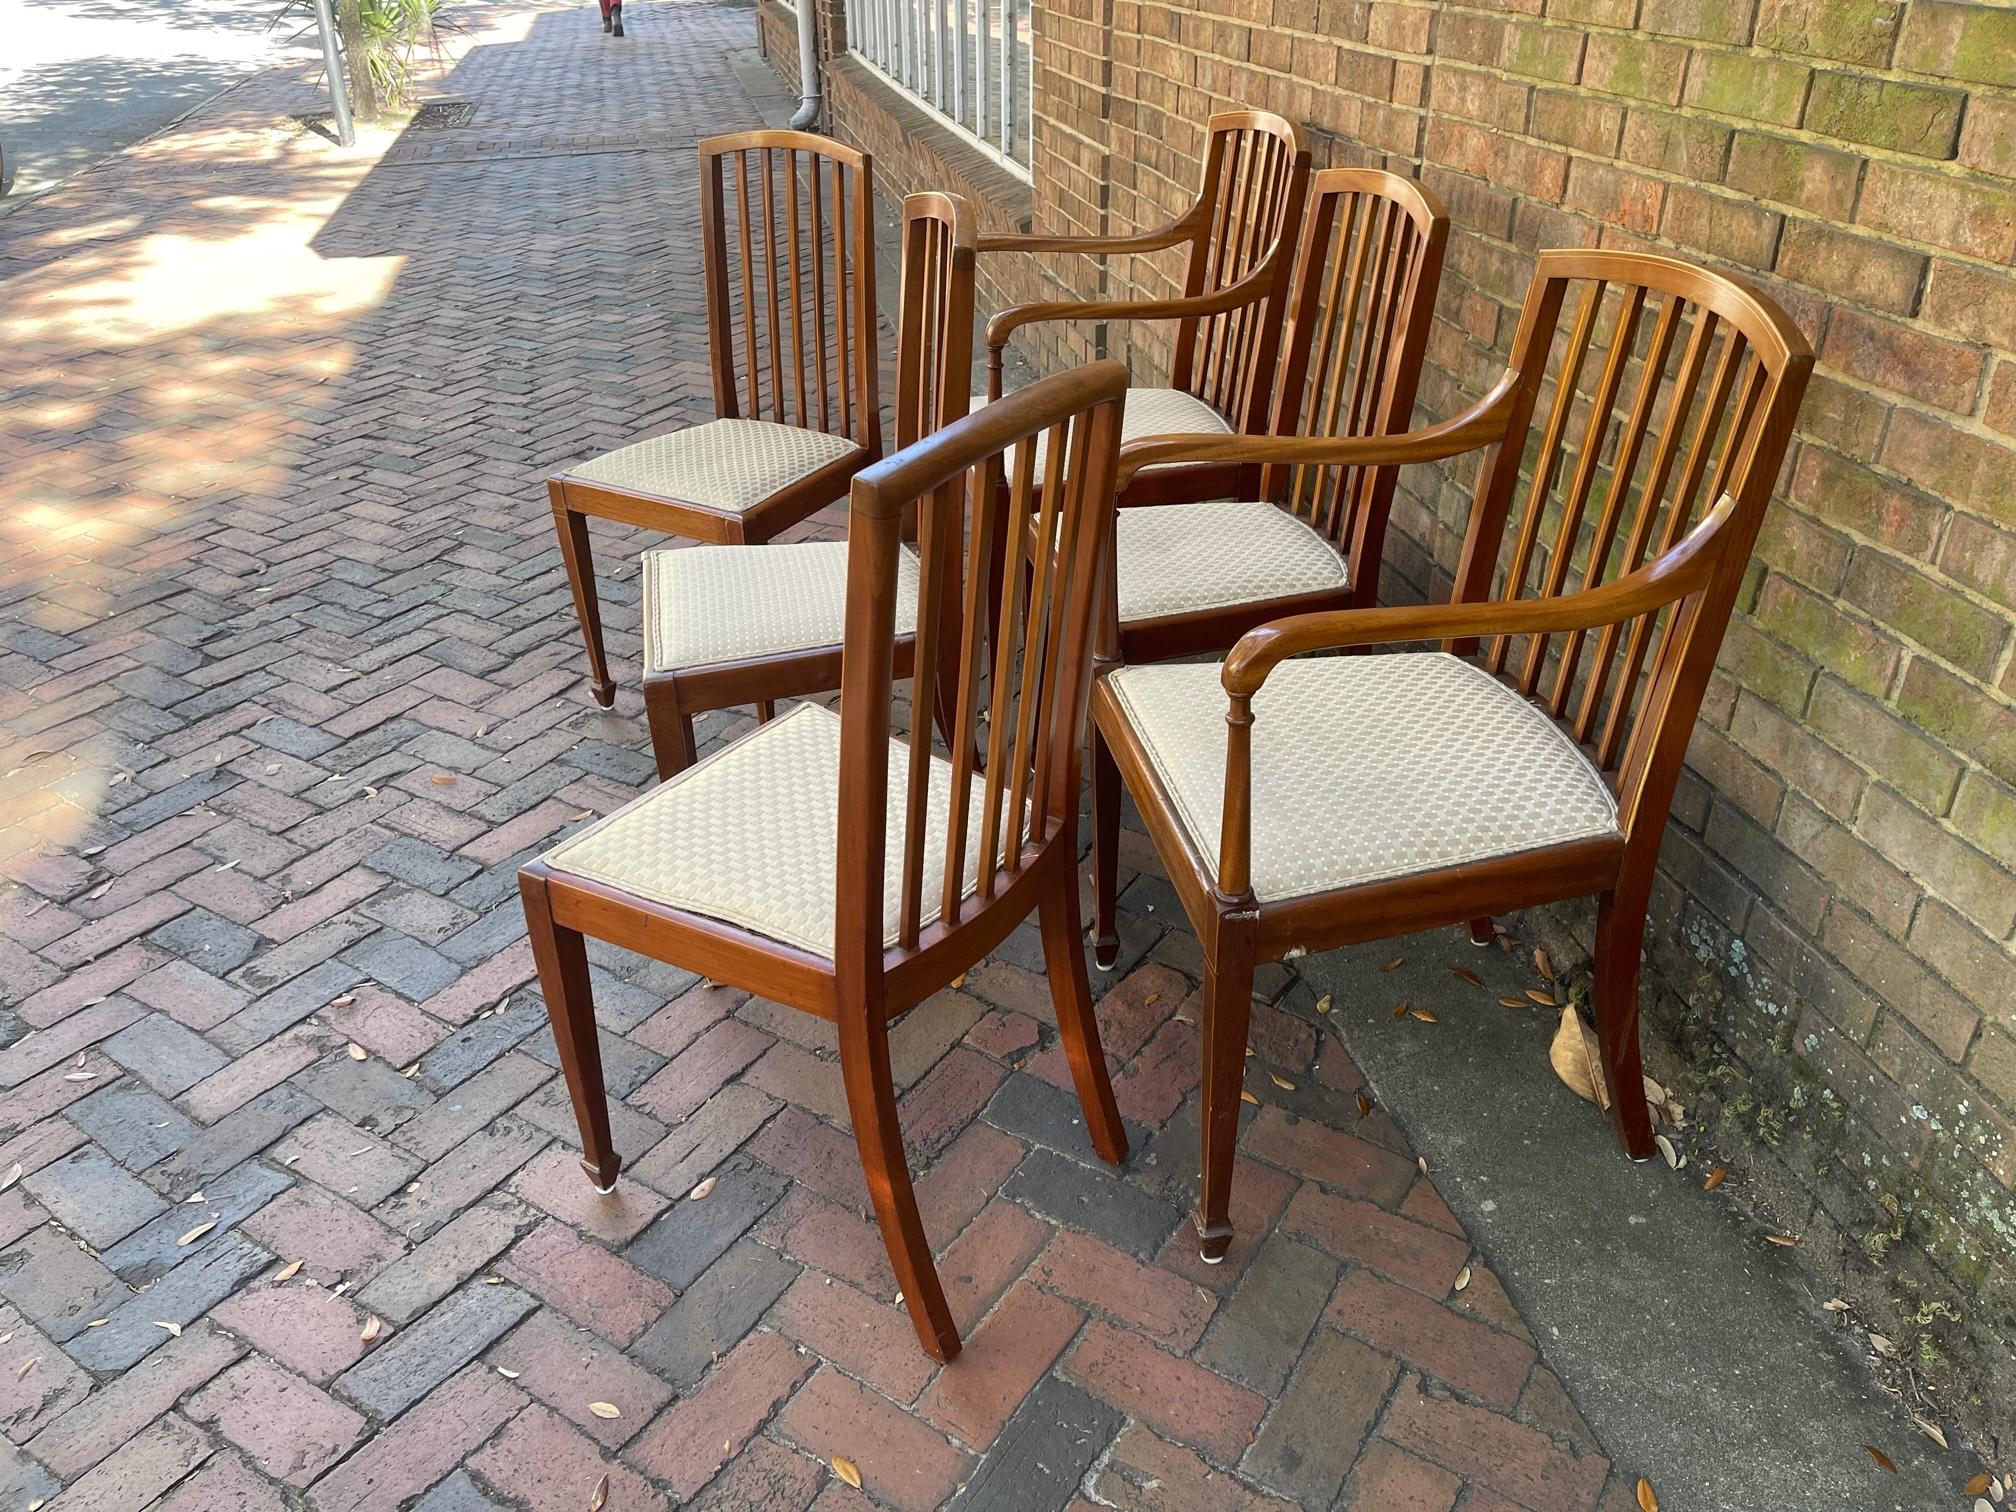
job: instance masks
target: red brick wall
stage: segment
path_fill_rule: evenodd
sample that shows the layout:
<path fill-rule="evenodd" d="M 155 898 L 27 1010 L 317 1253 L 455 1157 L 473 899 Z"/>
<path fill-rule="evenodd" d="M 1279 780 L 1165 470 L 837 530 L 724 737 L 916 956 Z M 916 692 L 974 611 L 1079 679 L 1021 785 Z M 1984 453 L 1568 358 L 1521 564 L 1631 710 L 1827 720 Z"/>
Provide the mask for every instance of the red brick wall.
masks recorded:
<path fill-rule="evenodd" d="M 1235 102 L 1269 106 L 1308 124 L 1321 162 L 1375 163 L 1421 174 L 1447 201 L 1456 225 L 1420 399 L 1422 418 L 1454 414 L 1499 372 L 1535 250 L 1550 245 L 1649 246 L 1755 279 L 1793 313 L 1821 358 L 1783 482 L 1676 804 L 1654 925 L 1651 1017 L 1718 1138 L 1902 1349 L 1953 1361 L 1978 1414 L 2011 1411 L 2007 1341 L 2016 1330 L 2016 745 L 2016 283 L 2016 8 L 1934 0 L 1206 0 L 1056 0 L 1039 8 L 1034 222 L 1039 229 L 1137 230 L 1179 209 L 1196 180 L 1205 115 Z M 1407 478 L 1385 572 L 1393 597 L 1443 593 L 1469 506 L 1462 469 Z M 1113 291 L 1172 292 L 1174 264 L 1139 258 L 1105 270 Z M 1106 341 L 1152 377 L 1165 352 L 1158 332 L 1114 330 Z"/>

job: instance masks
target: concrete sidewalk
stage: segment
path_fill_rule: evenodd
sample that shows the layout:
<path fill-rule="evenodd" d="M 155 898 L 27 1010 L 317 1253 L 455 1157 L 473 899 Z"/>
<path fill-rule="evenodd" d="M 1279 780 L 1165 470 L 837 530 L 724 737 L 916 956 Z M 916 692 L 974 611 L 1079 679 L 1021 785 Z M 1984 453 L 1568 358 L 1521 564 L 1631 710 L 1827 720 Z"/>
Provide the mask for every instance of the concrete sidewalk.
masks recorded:
<path fill-rule="evenodd" d="M 605 41 L 590 6 L 488 6 L 431 92 L 475 106 L 456 130 L 369 134 L 348 153 L 290 123 L 324 98 L 305 65 L 266 72 L 0 221 L 0 540 L 0 1381 L 0 1507 L 579 1512 L 607 1476 L 609 1508 L 966 1508 L 1629 1512 L 1644 1474 L 1669 1508 L 1956 1506 L 1973 1458 L 1938 1452 L 1837 1349 L 1825 1313 L 1784 1304 L 1799 1268 L 1685 1174 L 1623 1164 L 1601 1122 L 1547 1082 L 1529 1027 L 1441 970 L 1443 958 L 1531 986 L 1520 958 L 1416 941 L 1263 973 L 1233 1255 L 1204 1268 L 1187 1233 L 1196 1157 L 1197 951 L 1139 833 L 1130 833 L 1123 960 L 1099 1009 L 1135 1154 L 1118 1175 L 1093 1162 L 1074 1114 L 1037 946 L 1027 930 L 894 1034 L 905 1131 L 968 1351 L 942 1370 L 917 1351 L 865 1203 L 826 1025 L 613 949 L 592 955 L 625 1180 L 607 1200 L 588 1189 L 523 935 L 516 866 L 652 779 L 639 697 L 635 532 L 597 533 L 610 645 L 628 674 L 615 711 L 593 708 L 540 480 L 555 466 L 708 413 L 693 143 L 762 120 L 731 59 L 751 45 L 746 10 L 631 0 L 627 42 Z M 1406 953 L 1440 1024 L 1392 1024 L 1383 955 Z M 735 710 L 702 722 L 707 742 L 746 727 Z"/>

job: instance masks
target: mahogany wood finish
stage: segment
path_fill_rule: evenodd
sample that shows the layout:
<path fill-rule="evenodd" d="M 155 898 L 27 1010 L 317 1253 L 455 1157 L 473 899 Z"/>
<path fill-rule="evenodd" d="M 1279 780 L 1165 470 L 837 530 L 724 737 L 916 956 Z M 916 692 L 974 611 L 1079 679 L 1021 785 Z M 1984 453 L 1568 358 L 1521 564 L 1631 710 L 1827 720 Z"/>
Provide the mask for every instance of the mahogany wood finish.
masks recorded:
<path fill-rule="evenodd" d="M 1473 510 L 1449 605 L 1348 609 L 1285 618 L 1247 633 L 1225 661 L 1227 761 L 1218 865 L 1210 866 L 1180 820 L 1121 704 L 1101 680 L 1093 711 L 1203 944 L 1207 962 L 1204 1170 L 1197 1224 L 1206 1259 L 1222 1257 L 1231 1235 L 1228 1204 L 1253 965 L 1297 949 L 1319 950 L 1584 895 L 1597 895 L 1596 1020 L 1614 1121 L 1625 1152 L 1642 1160 L 1653 1149 L 1640 1069 L 1637 990 L 1643 929 L 1658 848 L 1693 724 L 1778 473 L 1813 361 L 1807 342 L 1775 304 L 1729 279 L 1681 261 L 1627 251 L 1541 252 L 1504 380 L 1472 410 L 1443 425 L 1392 440 L 1275 439 L 1246 444 L 1279 464 L 1420 462 L 1483 446 Z M 1283 900 L 1257 902 L 1250 885 L 1253 697 L 1282 659 L 1314 652 L 1434 639 L 1483 666 L 1553 716 L 1616 793 L 1619 834 Z M 1123 470 L 1157 457 L 1189 458 L 1228 447 L 1222 437 L 1131 446 Z"/>
<path fill-rule="evenodd" d="M 587 523 L 591 515 L 712 543 L 756 544 L 770 539 L 845 494 L 850 478 L 882 455 L 876 308 L 872 159 L 823 135 L 763 129 L 709 138 L 699 144 L 702 232 L 711 375 L 716 418 L 767 420 L 846 437 L 862 448 L 737 513 L 691 501 L 598 483 L 564 471 L 548 479 L 549 500 L 589 658 L 594 697 L 607 708 L 616 693 L 604 646 Z"/>
<path fill-rule="evenodd" d="M 1071 253 L 1106 256 L 1185 248 L 1183 294 L 1177 298 L 1038 302 L 1003 309 L 987 325 L 989 399 L 1002 394 L 1002 352 L 1015 331 L 1031 324 L 1064 320 L 1175 320 L 1171 385 L 1212 405 L 1241 432 L 1262 430 L 1270 410 L 1288 279 L 1311 168 L 1306 135 L 1301 126 L 1269 111 L 1241 110 L 1211 115 L 1203 176 L 1197 199 L 1185 212 L 1161 228 L 1130 236 L 982 235 L 979 253 Z M 1186 469 L 1184 479 L 1143 480 L 1139 497 L 1222 498 L 1228 469 Z"/>
<path fill-rule="evenodd" d="M 718 920 L 646 901 L 533 861 L 519 872 L 534 953 L 576 1109 L 590 1178 L 606 1191 L 621 1166 L 609 1132 L 582 935 L 592 935 L 836 1022 L 847 1101 L 875 1211 L 919 1339 L 932 1357 L 948 1361 L 960 1349 L 906 1168 L 889 1063 L 888 1025 L 995 949 L 1032 910 L 1039 913 L 1061 1035 L 1095 1148 L 1112 1163 L 1125 1159 L 1126 1140 L 1105 1067 L 1082 957 L 1076 878 L 1078 790 L 1085 719 L 1127 375 L 1110 361 L 1043 380 L 862 472 L 852 483 L 841 715 L 834 955 L 829 960 Z M 914 512 L 921 568 L 909 708 L 954 711 L 939 757 L 950 769 L 951 791 L 975 796 L 947 806 L 943 865 L 926 867 L 927 775 L 935 752 L 930 719 L 910 720 L 907 779 L 890 788 L 899 550 Z M 983 624 L 998 495 L 989 478 L 1005 459 L 1018 508 L 1035 490 L 1034 437 L 1048 437 L 1041 509 L 1056 527 L 1059 549 L 1006 576 L 1015 585 L 992 627 Z M 900 850 L 889 851 L 887 816 L 892 803 L 907 815 Z M 885 878 L 896 881 L 894 909 L 885 909 Z M 938 917 L 925 922 L 925 898 L 938 902 Z"/>
<path fill-rule="evenodd" d="M 1330 169 L 1314 175 L 1301 232 L 1270 432 L 1319 438 L 1388 436 L 1405 431 L 1414 409 L 1421 362 L 1433 316 L 1450 222 L 1437 196 L 1414 180 L 1380 170 Z M 1235 466 L 1245 487 L 1236 496 L 1272 500 L 1332 543 L 1347 564 L 1347 581 L 1341 590 L 1259 600 L 1118 623 L 1117 643 L 1110 638 L 1100 654 L 1132 664 L 1226 651 L 1246 631 L 1282 615 L 1375 604 L 1380 564 L 1398 468 L 1389 463 L 1262 462 L 1235 437 L 1223 439 L 1222 456 L 1256 458 Z M 1103 968 L 1117 960 L 1116 906 L 1120 787 L 1110 754 L 1096 731 L 1092 740 L 1096 959 Z M 1123 484 L 1122 507 L 1141 501 Z"/>
<path fill-rule="evenodd" d="M 970 405 L 975 234 L 970 208 L 960 196 L 932 192 L 905 197 L 897 361 L 896 444 L 899 449 L 966 415 Z M 696 760 L 693 717 L 709 710 L 827 691 L 839 687 L 841 656 L 838 642 L 832 645 L 646 674 L 644 696 L 659 777 L 667 778 Z M 899 674 L 908 675 L 912 637 L 904 636 L 896 647 Z"/>

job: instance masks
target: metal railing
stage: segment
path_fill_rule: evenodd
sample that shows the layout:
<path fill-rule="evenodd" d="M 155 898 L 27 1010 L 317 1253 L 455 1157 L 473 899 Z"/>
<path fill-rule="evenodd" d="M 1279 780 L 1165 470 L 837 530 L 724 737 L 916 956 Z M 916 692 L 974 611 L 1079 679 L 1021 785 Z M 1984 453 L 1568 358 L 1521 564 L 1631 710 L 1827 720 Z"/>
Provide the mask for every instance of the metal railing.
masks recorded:
<path fill-rule="evenodd" d="M 850 50 L 895 86 L 938 114 L 984 148 L 1026 174 L 1030 162 L 1031 120 L 1029 105 L 1033 0 L 851 0 L 847 13 Z"/>

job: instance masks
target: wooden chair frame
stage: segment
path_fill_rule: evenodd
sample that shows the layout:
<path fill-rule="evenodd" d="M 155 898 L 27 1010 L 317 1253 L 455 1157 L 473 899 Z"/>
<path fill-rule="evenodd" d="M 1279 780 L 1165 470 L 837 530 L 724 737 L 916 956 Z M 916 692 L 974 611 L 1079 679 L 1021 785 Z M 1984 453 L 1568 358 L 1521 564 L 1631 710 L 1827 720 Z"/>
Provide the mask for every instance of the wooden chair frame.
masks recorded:
<path fill-rule="evenodd" d="M 844 495 L 852 476 L 882 456 L 871 157 L 816 133 L 758 130 L 711 137 L 699 143 L 702 233 L 711 376 L 716 419 L 767 419 L 850 438 L 861 448 L 738 513 L 679 498 L 601 484 L 564 470 L 548 479 L 549 501 L 589 659 L 593 695 L 603 707 L 614 705 L 615 685 L 608 668 L 587 521 L 597 517 L 717 544 L 762 544 Z M 731 249 L 726 214 L 730 183 L 736 200 L 736 232 Z M 742 276 L 731 289 L 731 259 Z M 784 203 L 781 227 L 776 195 L 781 187 Z M 798 194 L 803 155 L 806 194 Z"/>
<path fill-rule="evenodd" d="M 1236 432 L 1259 432 L 1266 423 L 1280 342 L 1283 306 L 1310 174 L 1310 154 L 1305 129 L 1272 111 L 1240 110 L 1212 114 L 1199 196 L 1185 212 L 1158 229 L 1125 236 L 982 235 L 978 253 L 1138 254 L 1186 247 L 1183 293 L 1177 298 L 1034 302 L 1002 309 L 991 318 L 986 329 L 989 401 L 1002 395 L 1002 355 L 1014 332 L 1032 324 L 1065 320 L 1175 320 L 1177 324 L 1170 383 L 1225 413 Z M 1131 483 L 1125 503 L 1225 497 L 1237 485 L 1235 468 L 1172 468 Z"/>
<path fill-rule="evenodd" d="M 965 416 L 970 406 L 976 233 L 970 208 L 961 196 L 931 192 L 910 195 L 903 201 L 904 233 L 897 355 L 896 444 L 900 449 Z M 841 646 L 832 645 L 646 674 L 643 694 L 660 778 L 667 778 L 696 760 L 693 720 L 697 713 L 754 702 L 767 720 L 773 700 L 830 691 L 841 685 Z M 907 677 L 913 638 L 905 635 L 897 641 L 898 674 Z"/>
<path fill-rule="evenodd" d="M 1230 1240 L 1229 1202 L 1253 971 L 1258 962 L 1466 920 L 1564 899 L 1599 895 L 1594 994 L 1602 1063 L 1617 1134 L 1634 1160 L 1653 1149 L 1640 1069 L 1637 990 L 1644 924 L 1659 847 L 1688 740 L 1787 446 L 1813 360 L 1806 341 L 1779 308 L 1730 279 L 1681 261 L 1625 251 L 1541 252 L 1506 375 L 1476 406 L 1449 421 L 1402 438 L 1361 440 L 1275 439 L 1261 444 L 1273 462 L 1384 465 L 1429 461 L 1487 447 L 1449 605 L 1348 610 L 1286 618 L 1247 633 L 1224 662 L 1228 757 L 1216 867 L 1183 828 L 1142 743 L 1103 679 L 1094 691 L 1094 719 L 1112 749 L 1203 946 L 1206 968 L 1203 1182 L 1196 1222 L 1205 1259 L 1221 1259 Z M 1620 833 L 1282 901 L 1256 903 L 1251 884 L 1252 698 L 1281 660 L 1311 652 L 1434 639 L 1481 664 L 1548 712 L 1614 788 Z M 1136 443 L 1123 458 L 1122 473 L 1156 459 L 1223 455 L 1234 442 L 1202 437 Z M 1576 391 L 1608 286 L 1619 289 L 1621 306 L 1592 396 Z M 1569 284 L 1585 287 L 1559 367 L 1549 361 Z M 1559 374 L 1531 471 L 1521 465 L 1548 375 Z M 1500 588 L 1493 590 L 1517 492 L 1529 481 Z M 1656 444 L 1644 445 L 1661 390 L 1673 394 Z M 1564 441 L 1579 409 L 1589 416 L 1569 469 Z M 1605 456 L 1610 480 L 1600 514 L 1587 514 Z M 1690 309 L 1695 317 L 1670 384 L 1663 379 Z M 1633 476 L 1649 460 L 1636 518 L 1628 520 Z M 1648 339 L 1640 321 L 1653 294 L 1661 307 Z M 1697 409 L 1717 328 L 1725 337 Z M 1610 428 L 1624 389 L 1633 391 L 1622 428 Z M 1549 547 L 1542 530 L 1555 503 L 1561 512 Z M 1637 382 L 1625 381 L 1639 347 L 1647 352 Z M 1524 659 L 1511 659 L 1512 637 L 1529 636 Z M 1698 498 L 1717 501 L 1689 531 Z M 1579 551 L 1584 561 L 1579 588 L 1567 587 Z"/>
<path fill-rule="evenodd" d="M 1125 389 L 1125 369 L 1109 361 L 1045 379 L 866 470 L 852 482 L 842 702 L 834 955 L 830 960 L 710 917 L 655 904 L 533 861 L 519 872 L 532 948 L 580 1129 L 586 1170 L 598 1189 L 610 1190 L 622 1164 L 611 1140 L 583 936 L 590 934 L 833 1021 L 854 1134 L 891 1262 L 924 1350 L 945 1361 L 960 1347 L 921 1222 L 903 1148 L 889 1059 L 888 1025 L 998 947 L 1032 910 L 1038 912 L 1062 1039 L 1096 1150 L 1118 1164 L 1127 1144 L 1104 1061 L 1083 957 L 1076 879 L 1079 766 Z M 900 798 L 888 790 L 899 548 L 909 512 L 917 517 L 921 575 L 912 710 L 945 703 L 957 713 L 947 741 L 954 794 L 981 788 L 981 823 L 973 832 L 967 803 L 950 804 L 943 870 L 926 876 L 924 827 L 932 740 L 930 720 L 911 719 L 908 778 Z M 985 653 L 982 621 L 997 498 L 989 477 L 1007 450 L 1018 504 L 1035 489 L 1033 437 L 1048 435 L 1043 507 L 1059 522 L 1061 549 L 1040 558 L 993 626 L 994 653 Z M 887 805 L 901 800 L 907 816 L 902 854 L 887 856 Z M 884 878 L 900 874 L 893 945 L 885 913 Z M 960 887 L 969 855 L 979 858 L 972 892 Z M 939 917 L 923 923 L 925 891 L 939 901 Z M 944 668 L 954 676 L 949 692 L 933 686 Z"/>
<path fill-rule="evenodd" d="M 1422 359 L 1434 312 L 1450 224 L 1440 200 L 1415 180 L 1380 170 L 1338 168 L 1313 175 L 1293 282 L 1270 432 L 1277 435 L 1382 436 L 1404 432 L 1413 414 Z M 1135 664 L 1224 651 L 1253 627 L 1287 615 L 1376 604 L 1380 562 L 1398 468 L 1388 466 L 1329 468 L 1271 462 L 1255 458 L 1239 467 L 1253 487 L 1239 496 L 1270 500 L 1327 536 L 1345 558 L 1348 578 L 1343 589 L 1268 599 L 1124 622 L 1112 611 L 1102 639 L 1101 660 Z M 1095 727 L 1092 750 L 1096 961 L 1109 970 L 1118 958 L 1117 897 L 1120 774 Z M 1123 488 L 1122 508 L 1141 503 Z"/>

